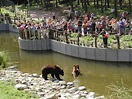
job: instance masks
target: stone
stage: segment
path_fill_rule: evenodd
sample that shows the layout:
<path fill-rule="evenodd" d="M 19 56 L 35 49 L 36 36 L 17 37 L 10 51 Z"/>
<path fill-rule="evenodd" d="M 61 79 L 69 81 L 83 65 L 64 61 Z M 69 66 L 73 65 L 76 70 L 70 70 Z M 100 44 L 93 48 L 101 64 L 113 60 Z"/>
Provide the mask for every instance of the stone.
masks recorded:
<path fill-rule="evenodd" d="M 85 86 L 81 86 L 77 89 L 81 90 L 85 90 L 86 89 Z"/>
<path fill-rule="evenodd" d="M 38 92 L 36 93 L 40 96 L 44 96 L 46 94 L 43 92 Z"/>
<path fill-rule="evenodd" d="M 100 96 L 96 97 L 96 99 L 105 99 L 105 97 L 103 96 Z"/>
<path fill-rule="evenodd" d="M 23 84 L 17 84 L 16 83 L 15 88 L 19 90 L 23 90 L 28 88 L 27 85 Z"/>
<path fill-rule="evenodd" d="M 59 81 L 59 84 L 62 85 L 66 85 L 67 84 L 66 81 Z"/>
<path fill-rule="evenodd" d="M 60 89 L 65 89 L 66 87 L 67 86 L 64 85 L 60 86 Z"/>
<path fill-rule="evenodd" d="M 76 95 L 75 96 L 74 94 L 73 99 L 80 99 L 82 97 L 78 94 Z"/>
<path fill-rule="evenodd" d="M 73 82 L 68 82 L 67 85 L 73 85 Z"/>
<path fill-rule="evenodd" d="M 45 99 L 56 99 L 58 98 L 54 95 L 56 94 L 51 94 L 46 96 L 45 95 Z"/>
<path fill-rule="evenodd" d="M 35 73 L 31 75 L 33 76 L 31 77 L 40 77 Z"/>
<path fill-rule="evenodd" d="M 15 70 L 17 67 L 17 65 L 13 66 L 8 67 L 8 70 Z"/>
<path fill-rule="evenodd" d="M 95 96 L 95 92 L 91 92 L 86 96 L 89 97 L 94 98 Z"/>
<path fill-rule="evenodd" d="M 68 89 L 68 91 L 73 93 L 77 91 L 78 89 L 75 87 L 71 87 L 73 88 Z"/>

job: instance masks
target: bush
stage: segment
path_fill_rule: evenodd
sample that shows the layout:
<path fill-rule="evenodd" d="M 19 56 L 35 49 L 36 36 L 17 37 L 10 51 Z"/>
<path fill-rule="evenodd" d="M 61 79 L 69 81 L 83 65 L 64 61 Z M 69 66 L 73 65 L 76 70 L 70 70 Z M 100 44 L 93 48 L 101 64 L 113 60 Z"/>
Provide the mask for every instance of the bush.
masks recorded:
<path fill-rule="evenodd" d="M 8 52 L 4 51 L 1 51 L 0 54 L 0 66 L 2 66 L 2 68 L 5 68 L 6 65 L 9 60 Z"/>

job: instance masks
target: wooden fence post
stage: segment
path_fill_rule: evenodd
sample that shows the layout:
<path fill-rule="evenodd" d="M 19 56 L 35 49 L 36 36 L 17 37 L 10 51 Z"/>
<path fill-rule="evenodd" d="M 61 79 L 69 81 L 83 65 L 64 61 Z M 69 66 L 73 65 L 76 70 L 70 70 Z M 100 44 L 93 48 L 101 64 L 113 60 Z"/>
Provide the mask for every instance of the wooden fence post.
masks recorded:
<path fill-rule="evenodd" d="M 120 49 L 120 39 L 118 34 L 114 35 L 116 36 L 118 49 Z"/>

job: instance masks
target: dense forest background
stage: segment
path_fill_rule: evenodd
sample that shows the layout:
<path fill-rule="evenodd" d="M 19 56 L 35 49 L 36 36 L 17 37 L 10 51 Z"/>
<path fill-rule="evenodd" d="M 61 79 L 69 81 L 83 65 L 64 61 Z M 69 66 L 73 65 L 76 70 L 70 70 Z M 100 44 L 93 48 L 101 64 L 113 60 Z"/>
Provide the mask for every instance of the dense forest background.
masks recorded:
<path fill-rule="evenodd" d="M 38 6 L 47 8 L 50 7 L 59 7 L 61 5 L 67 5 L 71 7 L 72 11 L 76 10 L 75 9 L 75 8 L 80 7 L 86 12 L 90 11 L 92 9 L 89 9 L 89 6 L 92 6 L 93 8 L 101 11 L 101 13 L 105 13 L 107 10 L 112 11 L 113 11 L 114 15 L 117 16 L 119 11 L 126 11 L 128 13 L 132 13 L 132 0 L 8 0 L 6 1 L 11 1 L 15 3 L 13 4 L 19 4 L 17 5 L 23 4 L 27 5 L 28 4 L 31 6 L 35 4 Z"/>

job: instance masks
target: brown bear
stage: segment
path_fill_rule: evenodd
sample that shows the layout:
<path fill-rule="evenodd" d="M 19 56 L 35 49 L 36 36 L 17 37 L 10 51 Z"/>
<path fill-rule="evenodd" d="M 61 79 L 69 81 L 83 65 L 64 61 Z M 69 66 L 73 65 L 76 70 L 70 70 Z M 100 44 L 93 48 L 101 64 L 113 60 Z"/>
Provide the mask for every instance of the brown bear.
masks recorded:
<path fill-rule="evenodd" d="M 48 74 L 52 74 L 51 75 L 54 79 L 54 75 L 58 80 L 62 80 L 59 75 L 60 75 L 64 76 L 64 72 L 58 65 L 50 66 L 52 65 L 47 65 L 43 67 L 42 70 L 42 77 L 46 80 L 48 80 L 47 77 Z"/>
<path fill-rule="evenodd" d="M 79 66 L 80 65 L 74 65 L 73 68 L 72 74 L 74 78 L 79 76 L 81 73 Z"/>

